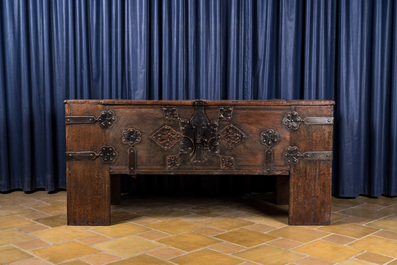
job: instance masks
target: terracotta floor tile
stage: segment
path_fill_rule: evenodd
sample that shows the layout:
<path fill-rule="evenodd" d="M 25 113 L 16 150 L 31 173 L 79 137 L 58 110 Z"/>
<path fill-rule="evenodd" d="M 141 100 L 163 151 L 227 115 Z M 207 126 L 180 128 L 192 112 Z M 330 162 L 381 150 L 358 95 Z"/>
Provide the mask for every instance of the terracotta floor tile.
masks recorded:
<path fill-rule="evenodd" d="M 372 219 L 366 218 L 356 216 L 352 216 L 347 218 L 339 221 L 345 223 L 360 225 L 363 225 L 368 223 L 372 221 Z"/>
<path fill-rule="evenodd" d="M 189 212 L 195 214 L 208 217 L 215 217 L 219 216 L 224 213 L 225 213 L 225 211 L 221 211 L 218 209 L 213 209 L 206 207 L 195 207 L 188 209 Z"/>
<path fill-rule="evenodd" d="M 131 220 L 131 222 L 141 225 L 145 225 L 153 223 L 160 221 L 159 219 L 155 218 L 148 217 L 142 216 L 144 217 L 140 216 L 142 217 L 138 217 Z"/>
<path fill-rule="evenodd" d="M 64 214 L 66 211 L 66 203 L 65 203 L 61 202 L 63 203 L 58 203 L 45 206 L 33 207 L 32 208 L 39 211 L 52 215 L 57 215 Z"/>
<path fill-rule="evenodd" d="M 153 231 L 149 231 L 142 233 L 136 235 L 150 240 L 157 240 L 162 238 L 169 237 L 170 235 L 170 234 L 162 232 L 155 230 L 151 230 Z"/>
<path fill-rule="evenodd" d="M 5 217 L 0 217 L 0 230 L 23 227 L 29 225 L 35 224 L 35 223 L 26 219 L 16 216 L 7 216 Z"/>
<path fill-rule="evenodd" d="M 352 216 L 356 216 L 364 218 L 377 219 L 390 215 L 390 213 L 385 212 L 381 210 L 379 211 L 375 211 L 364 208 L 354 207 L 340 212 L 338 213 Z"/>
<path fill-rule="evenodd" d="M 18 228 L 20 230 L 27 233 L 30 233 L 44 230 L 49 229 L 48 227 L 40 224 L 33 224 L 35 225 L 30 225 Z"/>
<path fill-rule="evenodd" d="M 0 233 L 0 246 L 5 245 L 12 244 L 16 243 L 31 240 L 35 238 L 15 229 L 10 229 L 8 230 L 1 230 Z"/>
<path fill-rule="evenodd" d="M 282 238 L 280 239 L 274 240 L 270 242 L 266 243 L 269 245 L 276 246 L 285 249 L 291 249 L 302 245 L 302 243 L 300 242 L 295 241 L 287 239 Z"/>
<path fill-rule="evenodd" d="M 32 211 L 27 213 L 21 214 L 19 216 L 30 220 L 34 220 L 40 218 L 48 217 L 52 215 L 49 215 L 49 214 L 37 211 Z"/>
<path fill-rule="evenodd" d="M 203 235 L 210 236 L 212 236 L 223 233 L 226 231 L 217 228 L 211 227 L 206 226 L 208 227 L 204 227 L 194 230 L 193 232 Z"/>
<path fill-rule="evenodd" d="M 50 263 L 41 259 L 37 258 L 31 258 L 33 259 L 29 259 L 12 263 L 12 265 L 50 265 L 53 263 Z"/>
<path fill-rule="evenodd" d="M 180 217 L 188 214 L 188 213 L 184 211 L 180 211 L 168 208 L 154 208 L 156 209 L 151 209 L 140 212 L 137 214 L 141 215 L 158 219 L 168 219 Z"/>
<path fill-rule="evenodd" d="M 358 208 L 362 208 L 370 210 L 377 211 L 382 209 L 386 207 L 385 205 L 382 205 L 370 203 L 367 203 L 357 206 Z"/>
<path fill-rule="evenodd" d="M 332 205 L 331 208 L 331 213 L 337 213 L 338 212 L 347 209 L 345 207 L 341 207 Z"/>
<path fill-rule="evenodd" d="M 167 260 L 183 254 L 187 252 L 185 252 L 174 248 L 166 247 L 164 248 L 162 248 L 146 253 L 152 256 L 154 256 L 161 259 Z"/>
<path fill-rule="evenodd" d="M 367 226 L 370 227 L 379 229 L 383 229 L 389 231 L 397 233 L 397 215 L 394 215 L 374 222 L 368 223 Z"/>
<path fill-rule="evenodd" d="M 17 215 L 33 213 L 34 211 L 35 210 L 22 206 L 16 205 L 12 207 L 0 208 L 0 216 L 4 217 L 7 216 Z"/>
<path fill-rule="evenodd" d="M 211 249 L 227 254 L 229 254 L 244 250 L 247 248 L 242 246 L 226 242 L 224 243 L 218 244 L 211 247 Z"/>
<path fill-rule="evenodd" d="M 253 217 L 257 215 L 251 212 L 239 210 L 232 211 L 234 210 L 230 209 L 228 210 L 231 211 L 223 215 L 224 216 L 235 218 L 239 218 L 243 219 Z"/>
<path fill-rule="evenodd" d="M 373 235 L 381 237 L 389 238 L 390 239 L 397 240 L 397 233 L 392 232 L 388 231 L 381 231 L 383 230 L 379 231 L 373 234 Z"/>
<path fill-rule="evenodd" d="M 325 231 L 333 233 L 352 237 L 356 238 L 360 238 L 368 235 L 377 231 L 377 229 L 351 224 L 344 223 L 338 222 L 340 223 L 336 223 L 326 226 L 321 227 L 323 228 L 319 228 L 319 230 Z"/>
<path fill-rule="evenodd" d="M 127 258 L 127 257 L 143 253 L 152 250 L 153 250 L 164 246 L 155 242 L 151 241 L 135 236 L 131 236 L 123 238 L 95 245 L 95 247 L 120 257 Z"/>
<path fill-rule="evenodd" d="M 24 250 L 30 250 L 45 247 L 50 245 L 48 243 L 43 241 L 39 239 L 34 239 L 32 240 L 31 240 L 14 244 L 16 246 Z"/>
<path fill-rule="evenodd" d="M 382 209 L 382 212 L 391 214 L 396 214 L 397 212 L 397 205 L 393 205 L 389 207 L 387 207 Z"/>
<path fill-rule="evenodd" d="M 93 229 L 92 230 L 98 233 L 114 238 L 119 238 L 128 236 L 144 232 L 149 231 L 149 229 L 143 226 L 131 223 L 120 223 L 122 224 L 118 224 L 109 226 L 105 226 Z"/>
<path fill-rule="evenodd" d="M 353 259 L 355 258 L 344 261 L 340 263 L 337 264 L 341 265 L 370 265 L 374 264 L 363 260 Z"/>
<path fill-rule="evenodd" d="M 168 220 L 151 224 L 146 225 L 146 227 L 148 227 L 168 233 L 173 234 L 177 234 L 197 229 L 203 227 L 203 225 L 201 224 L 186 221 L 178 219 L 168 219 Z"/>
<path fill-rule="evenodd" d="M 63 262 L 82 257 L 82 256 L 91 255 L 100 252 L 99 250 L 93 248 L 78 242 L 72 241 L 70 242 L 62 243 L 57 245 L 53 245 L 46 247 L 37 249 L 30 251 L 30 252 L 39 257 L 53 263 L 58 263 Z"/>
<path fill-rule="evenodd" d="M 67 225 L 67 219 L 66 214 L 62 214 L 58 215 L 41 218 L 40 218 L 33 220 L 47 226 L 54 227 L 65 225 Z"/>
<path fill-rule="evenodd" d="M 351 216 L 343 214 L 337 213 L 332 213 L 331 216 L 331 224 L 339 221 L 342 221 L 350 217 Z"/>
<path fill-rule="evenodd" d="M 389 257 L 370 252 L 366 252 L 364 253 L 359 255 L 354 258 L 358 259 L 374 263 L 379 264 L 384 264 L 394 259 Z"/>
<path fill-rule="evenodd" d="M 173 259 L 171 261 L 179 265 L 201 265 L 205 264 L 218 265 L 230 265 L 239 264 L 243 262 L 244 261 L 240 259 L 229 255 L 227 255 L 206 249 L 184 255 Z"/>
<path fill-rule="evenodd" d="M 268 234 L 273 236 L 285 238 L 297 241 L 306 243 L 325 236 L 329 235 L 329 233 L 321 231 L 314 229 L 306 228 L 298 226 L 287 226 L 289 227 L 280 228 L 280 229 L 269 232 Z"/>
<path fill-rule="evenodd" d="M 262 233 L 261 233 L 246 229 L 239 229 L 233 231 L 222 234 L 215 236 L 217 238 L 237 244 L 248 247 L 252 247 L 259 244 L 276 239 L 277 237 Z"/>
<path fill-rule="evenodd" d="M 205 225 L 214 227 L 225 230 L 230 230 L 250 225 L 254 224 L 252 222 L 234 218 L 220 217 L 218 218 L 214 218 L 202 221 L 200 223 Z"/>
<path fill-rule="evenodd" d="M 56 231 L 47 236 L 58 238 L 54 241 L 75 239 L 68 243 L 80 243 L 79 247 L 63 250 L 46 251 L 61 259 L 63 264 L 73 265 L 102 264 L 117 261 L 111 264 L 177 264 L 170 260 L 185 257 L 195 257 L 189 254 L 209 252 L 234 258 L 249 251 L 254 255 L 247 255 L 247 261 L 241 260 L 239 265 L 267 264 L 327 265 L 337 261 L 325 260 L 326 253 L 344 257 L 352 249 L 359 253 L 337 263 L 345 265 L 360 264 L 380 264 L 397 265 L 397 257 L 393 260 L 397 239 L 397 198 L 384 198 L 374 199 L 359 197 L 355 199 L 333 199 L 332 226 L 300 226 L 296 228 L 287 225 L 287 206 L 279 207 L 258 196 L 249 196 L 241 202 L 241 198 L 184 198 L 182 203 L 180 197 L 125 196 L 123 205 L 112 206 L 112 221 L 118 229 L 108 232 L 116 235 L 116 240 L 105 235 L 97 234 L 96 228 L 104 232 L 108 227 L 82 226 L 67 228 L 65 234 L 62 227 L 66 227 L 66 192 L 51 194 L 47 192 L 37 192 L 30 194 L 19 192 L 0 195 L 0 244 L 6 244 L 11 238 L 14 245 L 0 246 L 0 264 L 2 264 L 3 254 L 10 250 L 20 253 L 23 259 L 16 260 L 16 265 L 53 264 L 38 257 L 29 256 L 30 250 L 34 255 L 37 251 L 66 244 L 49 246 L 44 240 L 30 237 L 37 235 L 46 235 L 45 231 Z M 261 244 L 256 247 L 247 248 L 244 244 L 256 244 L 256 237 L 250 237 L 249 233 L 270 236 L 281 231 L 283 236 Z M 122 251 L 125 255 L 125 260 L 115 260 L 117 253 L 100 253 L 96 246 L 113 242 L 114 251 Z M 326 245 L 317 246 L 317 252 L 309 256 L 303 256 L 302 248 L 316 249 L 315 243 L 319 241 Z M 76 240 L 70 230 L 77 229 L 89 234 Z M 71 252 L 82 251 L 87 246 L 90 251 L 65 259 Z M 181 234 L 174 235 L 153 229 L 172 229 L 168 232 Z M 279 253 L 273 260 L 267 260 L 267 256 Z M 135 227 L 144 228 L 141 232 L 134 231 Z M 20 236 L 29 238 L 24 241 L 14 242 L 20 240 Z M 233 240 L 243 241 L 242 245 L 235 244 Z M 185 248 L 195 253 L 187 253 L 181 249 Z M 231 238 L 221 240 L 222 234 Z M 306 239 L 299 242 L 294 236 Z M 136 252 L 131 255 L 131 244 Z M 41 207 L 45 212 L 34 210 Z M 296 259 L 288 255 L 298 255 Z M 311 237 L 318 241 L 310 242 Z M 128 241 L 131 236 L 135 240 Z M 94 245 L 93 249 L 86 245 Z M 58 227 L 55 230 L 48 227 Z M 344 248 L 339 250 L 336 246 Z M 301 250 L 299 255 L 296 250 Z"/>
<path fill-rule="evenodd" d="M 330 261 L 314 257 L 308 257 L 296 261 L 294 262 L 298 265 L 331 265 L 336 263 Z"/>
<path fill-rule="evenodd" d="M 91 236 L 80 238 L 78 240 L 88 245 L 93 245 L 105 242 L 112 240 L 112 238 L 101 235 L 93 235 Z"/>
<path fill-rule="evenodd" d="M 265 245 L 261 245 L 235 254 L 233 255 L 235 256 L 262 264 L 269 265 L 275 265 L 286 264 L 294 261 L 303 257 L 303 255 L 291 252 L 274 247 Z"/>
<path fill-rule="evenodd" d="M 62 265 L 85 265 L 90 264 L 79 259 L 75 259 L 77 260 L 67 261 L 69 262 L 59 263 Z"/>
<path fill-rule="evenodd" d="M 61 191 L 54 193 L 50 193 L 46 191 L 40 191 L 29 194 L 28 195 L 38 200 L 46 202 L 52 204 L 58 203 L 64 201 L 66 201 L 66 191 Z"/>
<path fill-rule="evenodd" d="M 112 211 L 111 214 L 111 218 L 112 224 L 116 224 L 122 222 L 131 221 L 138 217 L 138 215 L 131 213 L 132 212 L 117 210 L 119 211 Z"/>
<path fill-rule="evenodd" d="M 349 237 L 344 236 L 336 234 L 332 234 L 326 237 L 322 238 L 322 240 L 331 242 L 344 245 L 352 242 L 356 240 L 356 239 Z"/>
<path fill-rule="evenodd" d="M 86 237 L 92 235 L 94 235 L 94 233 L 88 231 L 80 228 L 76 226 L 60 226 L 54 228 L 36 232 L 35 232 L 31 234 L 35 236 L 51 243 L 55 244 L 79 238 Z"/>
<path fill-rule="evenodd" d="M 96 265 L 109 264 L 107 263 L 113 262 L 120 259 L 119 257 L 106 253 L 100 253 L 96 254 L 88 256 L 81 258 L 81 260 L 85 261 L 91 264 Z"/>
<path fill-rule="evenodd" d="M 141 255 L 130 258 L 112 263 L 110 264 L 115 265 L 160 265 L 170 265 L 171 263 L 156 258 L 145 254 L 144 254 L 142 255 Z"/>
<path fill-rule="evenodd" d="M 397 258 L 397 241 L 385 238 L 378 237 L 374 236 L 369 236 L 364 238 L 350 244 L 350 246 L 354 247 L 361 250 L 365 250 L 379 254 Z"/>
<path fill-rule="evenodd" d="M 297 252 L 316 257 L 328 260 L 335 262 L 340 262 L 360 253 L 363 250 L 359 250 L 352 247 L 346 246 L 341 245 L 329 242 L 318 240 L 294 249 L 295 252 Z"/>
<path fill-rule="evenodd" d="M 258 223 L 273 227 L 279 228 L 284 227 L 288 225 L 288 216 L 277 217 L 267 216 L 256 216 L 248 218 L 246 220 L 254 223 Z"/>
<path fill-rule="evenodd" d="M 213 217 L 209 217 L 195 214 L 190 214 L 185 216 L 180 217 L 180 219 L 193 222 L 198 222 L 210 219 Z"/>
<path fill-rule="evenodd" d="M 34 207 L 47 206 L 51 205 L 48 203 L 40 200 L 34 199 L 32 197 L 31 201 L 21 204 L 22 205 L 26 207 Z"/>
<path fill-rule="evenodd" d="M 365 202 L 355 199 L 337 198 L 333 197 L 332 200 L 332 205 L 336 207 L 341 207 L 345 209 L 348 208 L 353 207 L 364 204 Z"/>
<path fill-rule="evenodd" d="M 191 251 L 206 247 L 212 246 L 212 245 L 220 243 L 221 241 L 191 232 L 181 234 L 158 240 L 158 242 L 166 245 L 180 249 L 186 251 Z"/>
<path fill-rule="evenodd" d="M 9 245 L 8 246 L 4 246 L 0 247 L 0 264 L 7 264 L 18 261 L 23 260 L 30 258 L 34 257 L 33 256 L 13 246 Z"/>
<path fill-rule="evenodd" d="M 391 198 L 380 196 L 376 198 L 371 198 L 363 196 L 359 196 L 361 197 L 357 197 L 357 200 L 363 202 L 373 204 L 379 204 L 377 205 L 388 206 L 397 203 L 397 197 Z"/>
<path fill-rule="evenodd" d="M 252 224 L 254 225 L 246 226 L 245 228 L 255 231 L 263 233 L 271 231 L 276 229 L 278 228 L 262 224 Z"/>

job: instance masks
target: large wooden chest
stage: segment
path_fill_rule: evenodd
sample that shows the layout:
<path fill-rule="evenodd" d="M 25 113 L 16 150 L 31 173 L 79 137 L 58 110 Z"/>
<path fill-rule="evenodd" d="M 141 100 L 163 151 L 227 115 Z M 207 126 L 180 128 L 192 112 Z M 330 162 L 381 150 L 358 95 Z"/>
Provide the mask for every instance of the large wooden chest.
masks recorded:
<path fill-rule="evenodd" d="M 67 208 L 69 225 L 107 225 L 111 223 L 110 215 L 111 195 L 116 202 L 120 193 L 118 175 L 123 174 L 200 174 L 249 175 L 278 175 L 278 201 L 289 203 L 289 223 L 297 225 L 322 225 L 330 223 L 333 119 L 333 101 L 289 100 L 247 101 L 143 101 L 121 100 L 66 100 L 65 104 L 67 179 Z"/>

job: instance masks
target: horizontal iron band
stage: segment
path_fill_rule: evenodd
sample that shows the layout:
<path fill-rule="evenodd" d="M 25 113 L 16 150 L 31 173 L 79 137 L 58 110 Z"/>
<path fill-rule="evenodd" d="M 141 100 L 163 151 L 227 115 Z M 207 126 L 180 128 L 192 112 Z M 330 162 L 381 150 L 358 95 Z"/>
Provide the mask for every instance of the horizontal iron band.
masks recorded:
<path fill-rule="evenodd" d="M 334 117 L 307 117 L 304 119 L 304 123 L 307 125 L 330 125 L 334 124 Z"/>
<path fill-rule="evenodd" d="M 66 160 L 93 160 L 97 158 L 99 156 L 94 152 L 90 151 L 87 151 L 83 152 L 66 152 Z"/>
<path fill-rule="evenodd" d="M 312 160 L 332 160 L 333 158 L 333 152 L 331 151 L 313 151 L 309 152 L 305 152 L 303 155 L 304 160 L 305 159 Z"/>
<path fill-rule="evenodd" d="M 93 116 L 66 116 L 65 119 L 65 123 L 66 125 L 71 124 L 93 124 L 97 122 L 97 119 Z"/>

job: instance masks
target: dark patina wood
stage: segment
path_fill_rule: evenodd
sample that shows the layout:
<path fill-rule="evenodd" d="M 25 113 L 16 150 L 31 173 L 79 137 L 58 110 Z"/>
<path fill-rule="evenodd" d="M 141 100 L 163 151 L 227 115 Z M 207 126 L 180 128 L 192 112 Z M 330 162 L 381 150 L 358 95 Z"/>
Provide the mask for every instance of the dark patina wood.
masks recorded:
<path fill-rule="evenodd" d="M 303 100 L 233 101 L 142 101 L 120 100 L 66 100 L 65 104 L 66 142 L 68 206 L 68 225 L 110 225 L 110 204 L 118 204 L 120 197 L 120 174 L 136 175 L 155 174 L 173 174 L 278 175 L 277 187 L 278 191 L 277 199 L 278 203 L 289 203 L 289 223 L 296 225 L 311 225 L 329 224 L 330 218 L 333 114 L 333 101 Z"/>

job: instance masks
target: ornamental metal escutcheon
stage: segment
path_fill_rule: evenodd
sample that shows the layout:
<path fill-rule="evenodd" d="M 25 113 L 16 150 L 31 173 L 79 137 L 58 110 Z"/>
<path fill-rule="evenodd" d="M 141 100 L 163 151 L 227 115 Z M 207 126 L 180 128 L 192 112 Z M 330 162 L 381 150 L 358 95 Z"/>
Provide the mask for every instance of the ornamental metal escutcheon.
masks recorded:
<path fill-rule="evenodd" d="M 125 130 L 124 130 L 122 134 L 122 142 L 131 146 L 133 146 L 141 141 L 141 132 L 138 130 L 134 128 L 129 128 Z"/>
<path fill-rule="evenodd" d="M 101 149 L 101 150 L 98 155 L 103 159 L 104 163 L 114 163 L 118 155 L 114 147 L 110 146 L 103 146 Z"/>
<path fill-rule="evenodd" d="M 101 112 L 99 118 L 98 116 L 98 121 L 101 127 L 106 128 L 111 127 L 114 123 L 116 121 L 116 117 L 113 111 L 109 110 L 105 110 Z"/>
<path fill-rule="evenodd" d="M 269 129 L 262 132 L 261 133 L 260 142 L 264 145 L 271 147 L 274 145 L 279 143 L 280 141 L 280 134 L 277 130 L 271 129 Z"/>
<path fill-rule="evenodd" d="M 284 156 L 285 162 L 288 164 L 296 164 L 298 163 L 301 156 L 302 156 L 300 152 L 299 153 L 299 148 L 296 146 L 289 146 L 285 149 Z"/>
<path fill-rule="evenodd" d="M 298 130 L 301 122 L 302 122 L 302 120 L 298 113 L 295 111 L 291 111 L 293 112 L 287 112 L 284 116 L 283 120 L 282 121 L 285 126 L 290 130 Z"/>

